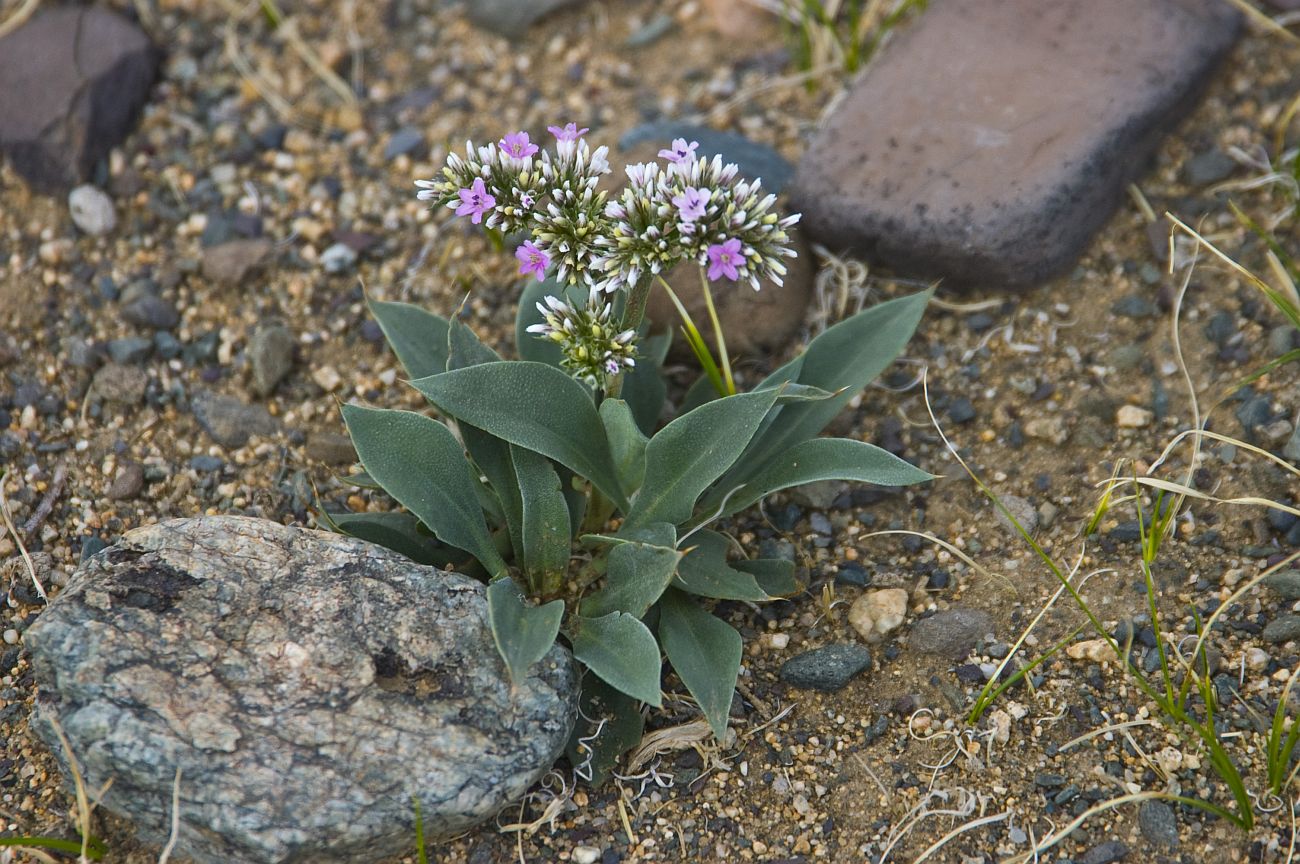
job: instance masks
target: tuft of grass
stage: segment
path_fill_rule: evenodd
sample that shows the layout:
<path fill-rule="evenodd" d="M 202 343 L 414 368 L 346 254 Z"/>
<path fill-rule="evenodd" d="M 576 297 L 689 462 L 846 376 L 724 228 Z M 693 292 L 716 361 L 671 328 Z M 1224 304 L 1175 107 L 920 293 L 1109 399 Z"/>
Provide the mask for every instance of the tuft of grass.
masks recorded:
<path fill-rule="evenodd" d="M 831 67 L 839 67 L 851 74 L 856 72 L 872 58 L 895 28 L 927 7 L 929 0 L 781 0 L 780 13 L 789 24 L 793 58 L 799 68 L 805 72 Z M 815 87 L 815 80 L 809 79 L 808 86 Z"/>

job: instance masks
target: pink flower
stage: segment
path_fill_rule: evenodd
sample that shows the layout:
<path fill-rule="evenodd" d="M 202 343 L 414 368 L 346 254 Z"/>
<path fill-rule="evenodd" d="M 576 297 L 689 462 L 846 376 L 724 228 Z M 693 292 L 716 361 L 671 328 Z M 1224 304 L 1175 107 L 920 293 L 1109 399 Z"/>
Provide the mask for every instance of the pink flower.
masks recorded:
<path fill-rule="evenodd" d="M 678 209 L 680 218 L 683 223 L 692 223 L 697 219 L 705 215 L 706 207 L 712 195 L 712 190 L 688 187 L 679 195 L 672 198 L 672 202 Z"/>
<path fill-rule="evenodd" d="M 699 147 L 698 142 L 693 141 L 688 143 L 684 138 L 678 138 L 673 140 L 671 148 L 658 151 L 658 156 L 665 159 L 674 164 L 693 159 L 695 150 Z"/>
<path fill-rule="evenodd" d="M 550 264 L 550 257 L 531 241 L 525 241 L 515 252 L 515 257 L 522 263 L 518 272 L 522 275 L 534 274 L 539 281 L 544 280 L 546 271 Z"/>
<path fill-rule="evenodd" d="M 707 256 L 709 260 L 708 279 L 715 282 L 721 275 L 732 281 L 738 281 L 738 272 L 737 265 L 743 263 L 743 257 L 741 253 L 741 240 L 732 237 L 721 244 L 710 245 L 707 250 Z"/>
<path fill-rule="evenodd" d="M 518 159 L 522 159 L 538 152 L 540 147 L 530 142 L 529 135 L 525 132 L 521 131 L 515 133 L 507 134 L 498 144 L 501 150 L 508 156 Z"/>
<path fill-rule="evenodd" d="M 571 122 L 562 128 L 555 126 L 548 126 L 548 131 L 555 137 L 557 141 L 575 141 L 590 130 L 586 128 L 579 129 L 576 124 Z"/>
<path fill-rule="evenodd" d="M 470 187 L 461 189 L 457 192 L 461 202 L 454 213 L 459 216 L 470 215 L 472 224 L 479 224 L 482 220 L 483 215 L 492 209 L 496 205 L 496 200 L 487 190 L 481 177 L 475 179 Z"/>

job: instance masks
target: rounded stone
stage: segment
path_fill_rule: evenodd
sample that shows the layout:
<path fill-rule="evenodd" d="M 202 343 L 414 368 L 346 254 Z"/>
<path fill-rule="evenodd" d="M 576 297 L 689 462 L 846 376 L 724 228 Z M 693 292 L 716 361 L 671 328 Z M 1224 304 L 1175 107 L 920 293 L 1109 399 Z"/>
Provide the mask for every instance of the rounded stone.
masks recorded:
<path fill-rule="evenodd" d="M 284 377 L 289 373 L 293 366 L 295 341 L 292 334 L 284 325 L 275 324 L 258 330 L 250 341 L 248 349 L 248 356 L 253 375 L 253 389 L 258 395 L 265 396 L 270 394 Z"/>
<path fill-rule="evenodd" d="M 112 231 L 116 224 L 116 215 L 113 203 L 109 196 L 96 187 L 88 184 L 75 187 L 70 194 L 68 200 L 71 217 L 78 229 L 91 236 L 102 236 Z"/>
<path fill-rule="evenodd" d="M 174 782 L 180 770 L 178 852 L 198 863 L 371 862 L 406 851 L 415 835 L 413 799 L 419 798 L 427 837 L 446 837 L 488 818 L 540 778 L 562 751 L 574 724 L 577 674 L 568 651 L 558 644 L 512 688 L 488 627 L 484 586 L 466 577 L 415 564 L 394 552 L 354 539 L 240 516 L 173 520 L 129 532 L 114 546 L 87 560 L 25 636 L 39 687 L 32 728 L 63 758 L 53 723 L 59 723 L 92 789 L 113 781 L 101 804 L 135 823 L 145 841 L 162 842 L 169 834 Z"/>
<path fill-rule="evenodd" d="M 993 619 L 988 613 L 978 609 L 963 607 L 954 607 L 918 621 L 912 626 L 908 644 L 925 653 L 939 655 L 958 661 L 965 659 L 981 638 L 993 629 Z"/>
<path fill-rule="evenodd" d="M 888 588 L 868 592 L 857 598 L 850 608 L 848 615 L 848 621 L 864 640 L 873 642 L 896 629 L 901 625 L 907 614 L 908 594 L 906 590 L 899 588 Z"/>

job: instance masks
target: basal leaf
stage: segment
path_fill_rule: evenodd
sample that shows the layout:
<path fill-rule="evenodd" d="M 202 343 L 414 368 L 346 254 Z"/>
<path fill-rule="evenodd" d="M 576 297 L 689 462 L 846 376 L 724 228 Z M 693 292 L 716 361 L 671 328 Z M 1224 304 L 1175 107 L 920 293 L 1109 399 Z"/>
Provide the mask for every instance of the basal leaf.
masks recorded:
<path fill-rule="evenodd" d="M 688 520 L 701 493 L 730 467 L 743 450 L 774 403 L 777 394 L 775 389 L 735 395 L 709 402 L 674 420 L 658 432 L 647 445 L 645 479 L 627 516 L 626 524 L 632 526 L 661 521 L 679 525 Z"/>
<path fill-rule="evenodd" d="M 567 570 L 571 550 L 569 509 L 561 490 L 560 480 L 553 466 L 544 456 L 522 447 L 511 446 L 511 455 L 522 505 L 522 546 L 519 554 L 531 585 L 540 587 L 544 594 L 551 594 L 559 588 Z"/>
<path fill-rule="evenodd" d="M 344 534 L 383 546 L 407 557 L 420 564 L 442 567 L 470 558 L 469 553 L 440 544 L 431 534 L 421 531 L 419 519 L 408 512 L 340 512 L 330 513 L 322 511 L 322 517 L 332 529 Z"/>
<path fill-rule="evenodd" d="M 614 612 L 626 612 L 640 619 L 659 598 L 673 578 L 681 555 L 675 548 L 636 542 L 615 545 L 608 554 L 605 584 L 600 590 L 585 599 L 580 607 L 582 615 L 593 619 Z"/>
<path fill-rule="evenodd" d="M 554 643 L 559 630 L 564 611 L 563 600 L 555 600 L 540 606 L 527 604 L 518 586 L 508 576 L 493 581 L 487 588 L 487 597 L 489 624 L 498 650 L 506 664 L 512 682 L 517 685 L 524 681 L 531 666 L 546 655 Z"/>
<path fill-rule="evenodd" d="M 623 527 L 615 535 L 595 534 L 583 535 L 580 539 L 586 544 L 613 546 L 632 543 L 639 543 L 671 548 L 676 547 L 676 527 L 669 523 L 651 523 L 641 526 Z"/>
<path fill-rule="evenodd" d="M 708 402 L 718 398 L 718 393 L 709 377 L 701 374 L 686 391 L 678 408 L 679 415 L 683 415 Z"/>
<path fill-rule="evenodd" d="M 461 438 L 473 461 L 487 481 L 492 499 L 483 508 L 504 522 L 511 540 L 511 546 L 516 556 L 522 555 L 522 504 L 510 451 L 510 444 L 483 430 L 461 421 L 458 425 Z M 500 360 L 496 352 L 481 342 L 473 331 L 457 317 L 449 322 L 447 369 L 458 369 Z"/>
<path fill-rule="evenodd" d="M 641 742 L 644 729 L 644 722 L 639 701 L 611 687 L 594 674 L 585 674 L 582 679 L 578 718 L 566 752 L 576 774 L 595 786 L 599 786 L 609 777 L 621 756 Z"/>
<path fill-rule="evenodd" d="M 799 592 L 802 587 L 796 579 L 796 567 L 793 561 L 782 559 L 771 558 L 735 561 L 733 566 L 738 570 L 751 574 L 761 589 L 771 597 L 789 597 Z"/>
<path fill-rule="evenodd" d="M 731 626 L 699 607 L 696 601 L 679 591 L 670 588 L 660 603 L 659 637 L 669 661 L 704 713 L 716 737 L 720 739 L 725 735 L 732 698 L 738 676 L 742 652 L 742 638 Z"/>
<path fill-rule="evenodd" d="M 548 456 L 590 480 L 598 489 L 625 510 L 627 501 L 618 481 L 607 439 L 589 391 L 561 370 L 538 362 L 516 361 L 487 363 L 424 378 L 411 382 L 440 409 L 453 417 L 507 441 Z"/>
<path fill-rule="evenodd" d="M 475 480 L 460 444 L 444 424 L 413 412 L 375 409 L 349 404 L 341 409 L 347 427 L 365 470 L 395 499 L 415 515 L 443 542 L 470 552 L 493 575 L 505 574 L 507 566 L 494 546 L 476 497 Z"/>
<path fill-rule="evenodd" d="M 727 501 L 723 515 L 739 512 L 774 491 L 821 480 L 849 480 L 889 486 L 904 486 L 932 480 L 933 476 L 880 448 L 861 441 L 837 438 L 813 438 L 796 444 L 772 460 Z"/>
<path fill-rule="evenodd" d="M 878 376 L 906 347 L 932 294 L 928 291 L 881 303 L 834 325 L 815 338 L 800 357 L 777 370 L 762 386 L 786 380 L 797 370 L 796 383 L 813 386 L 837 394 L 832 399 L 784 405 L 761 436 L 757 436 L 720 484 L 720 488 L 730 488 L 745 482 L 759 470 L 797 443 L 815 437 L 843 408 L 854 395 Z"/>
<path fill-rule="evenodd" d="M 602 403 L 599 410 L 611 448 L 615 467 L 624 489 L 634 490 L 640 487 L 645 473 L 645 451 L 647 439 L 639 427 L 628 404 L 621 399 L 607 398 Z"/>
<path fill-rule="evenodd" d="M 643 338 L 638 346 L 637 364 L 624 378 L 621 397 L 628 404 L 640 430 L 648 436 L 653 433 L 663 410 L 667 395 L 667 384 L 662 373 L 662 363 L 671 339 L 671 333 Z"/>
<path fill-rule="evenodd" d="M 448 321 L 417 306 L 405 303 L 369 300 L 368 305 L 390 345 L 410 378 L 418 378 L 444 371 L 447 364 Z"/>
<path fill-rule="evenodd" d="M 482 342 L 469 326 L 458 317 L 448 323 L 447 369 L 439 371 L 447 371 L 502 360 L 498 353 Z"/>
<path fill-rule="evenodd" d="M 575 617 L 572 624 L 576 631 L 570 636 L 573 655 L 594 673 L 619 691 L 656 707 L 661 707 L 660 680 L 661 662 L 659 648 L 654 636 L 638 618 L 620 611 L 597 618 Z"/>
<path fill-rule="evenodd" d="M 759 601 L 771 599 L 750 574 L 728 565 L 727 557 L 731 542 L 726 536 L 707 530 L 698 530 L 683 542 L 684 555 L 677 566 L 677 574 L 672 584 L 677 588 L 699 596 L 720 599 Z"/>

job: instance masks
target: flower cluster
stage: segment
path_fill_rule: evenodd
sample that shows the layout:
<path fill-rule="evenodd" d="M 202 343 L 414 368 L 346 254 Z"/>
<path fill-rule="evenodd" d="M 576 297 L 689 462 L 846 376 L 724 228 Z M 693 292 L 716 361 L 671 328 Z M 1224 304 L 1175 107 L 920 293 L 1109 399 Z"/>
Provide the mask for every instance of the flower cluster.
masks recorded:
<path fill-rule="evenodd" d="M 607 204 L 606 213 L 612 223 L 599 263 L 608 290 L 632 285 L 645 276 L 659 274 L 684 259 L 694 260 L 706 269 L 709 280 L 747 281 L 756 291 L 764 279 L 780 284 L 787 269 L 783 259 L 795 256 L 787 229 L 798 221 L 798 214 L 782 218 L 774 211 L 775 195 L 761 193 L 761 181 L 740 180 L 736 164 L 724 164 L 720 156 L 695 156 L 696 143 L 677 138 L 671 147 L 658 153 L 668 163 L 628 166 L 628 183 L 620 197 Z"/>
<path fill-rule="evenodd" d="M 598 289 L 593 287 L 589 292 L 586 306 L 581 308 L 550 295 L 536 305 L 545 322 L 529 326 L 527 331 L 556 342 L 562 349 L 562 365 L 576 378 L 598 388 L 606 387 L 609 381 L 635 366 L 635 330 L 620 330 L 612 320 L 613 307 Z"/>
<path fill-rule="evenodd" d="M 508 233 L 537 230 L 544 216 L 564 224 L 580 225 L 586 212 L 602 210 L 604 201 L 595 189 L 601 175 L 609 172 L 606 147 L 591 150 L 581 135 L 587 131 L 570 124 L 566 128 L 549 127 L 556 140 L 556 152 L 544 151 L 524 131 L 506 135 L 497 143 L 477 147 L 467 141 L 465 155 L 450 153 L 440 177 L 416 181 L 418 198 L 453 209 L 457 216 L 468 216 L 472 222 Z M 569 255 L 567 269 L 580 275 L 585 273 L 586 258 L 577 259 Z M 566 242 L 575 231 L 561 227 L 555 232 L 560 243 Z M 548 261 L 565 262 L 566 254 L 548 254 Z"/>
<path fill-rule="evenodd" d="M 465 155 L 450 154 L 439 178 L 417 181 L 418 197 L 505 233 L 526 232 L 531 236 L 516 249 L 520 274 L 542 280 L 551 275 L 564 285 L 586 285 L 591 292 L 586 307 L 580 309 L 552 296 L 539 306 L 547 323 L 528 328 L 562 346 L 566 366 L 574 375 L 599 387 L 634 364 L 635 331 L 612 325 L 613 303 L 602 295 L 631 290 L 687 259 L 697 261 L 711 281 L 747 282 L 757 291 L 763 279 L 779 283 L 787 270 L 783 258 L 794 256 L 787 230 L 799 216 L 780 217 L 774 210 L 775 196 L 762 193 L 760 182 L 740 180 L 736 164 L 725 164 L 720 156 L 697 156 L 698 143 L 679 138 L 657 155 L 665 161 L 626 166 L 628 184 L 612 201 L 598 187 L 601 177 L 610 172 L 607 147 L 591 148 L 583 137 L 588 130 L 571 123 L 547 128 L 555 140 L 554 150 L 540 148 L 525 131 L 508 134 L 495 144 L 466 147 Z"/>

